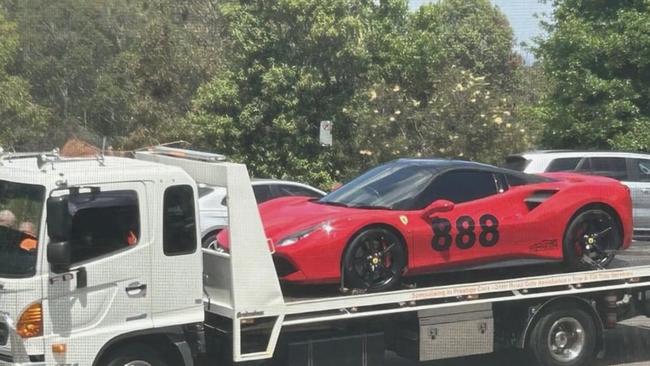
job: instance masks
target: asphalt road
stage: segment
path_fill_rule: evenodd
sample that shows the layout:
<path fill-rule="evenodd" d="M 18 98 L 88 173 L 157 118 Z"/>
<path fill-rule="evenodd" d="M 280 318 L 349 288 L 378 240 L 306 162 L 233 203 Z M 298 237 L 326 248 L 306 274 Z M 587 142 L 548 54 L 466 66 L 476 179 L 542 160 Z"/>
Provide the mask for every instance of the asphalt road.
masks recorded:
<path fill-rule="evenodd" d="M 638 317 L 620 323 L 616 329 L 607 331 L 605 335 L 606 343 L 606 355 L 593 366 L 650 366 L 650 318 Z M 419 363 L 403 359 L 391 353 L 387 354 L 384 366 L 483 366 L 526 365 L 525 355 L 514 352 L 462 358 L 436 362 Z M 637 265 L 650 265 L 650 242 L 636 242 L 623 254 L 619 255 L 611 265 L 615 267 L 625 267 Z"/>

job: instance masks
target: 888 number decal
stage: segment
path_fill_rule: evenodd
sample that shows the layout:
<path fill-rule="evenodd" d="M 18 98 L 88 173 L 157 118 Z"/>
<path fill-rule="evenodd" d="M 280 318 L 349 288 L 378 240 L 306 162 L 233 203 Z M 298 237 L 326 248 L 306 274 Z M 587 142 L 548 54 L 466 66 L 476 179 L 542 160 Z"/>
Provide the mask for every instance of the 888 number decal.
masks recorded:
<path fill-rule="evenodd" d="M 478 239 L 479 244 L 484 247 L 491 247 L 497 244 L 499 240 L 499 221 L 494 215 L 486 214 L 479 217 L 479 224 L 480 230 L 477 235 L 476 224 L 473 218 L 469 216 L 462 216 L 457 219 L 456 224 L 456 229 L 457 233 L 455 238 L 451 235 L 452 225 L 450 221 L 443 218 L 435 218 L 431 223 L 434 236 L 431 243 L 433 249 L 437 251 L 444 251 L 449 250 L 453 243 L 460 249 L 469 249 L 473 247 Z"/>

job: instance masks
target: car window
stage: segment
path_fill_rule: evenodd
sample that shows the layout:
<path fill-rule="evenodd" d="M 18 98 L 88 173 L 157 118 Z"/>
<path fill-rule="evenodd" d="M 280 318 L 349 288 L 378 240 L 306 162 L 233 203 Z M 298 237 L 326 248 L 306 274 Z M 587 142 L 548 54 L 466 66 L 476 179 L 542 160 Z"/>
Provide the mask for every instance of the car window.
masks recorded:
<path fill-rule="evenodd" d="M 429 196 L 423 199 L 428 201 L 425 205 L 439 199 L 443 199 L 448 200 L 457 204 L 471 201 L 487 197 L 496 194 L 498 191 L 494 176 L 491 172 L 477 171 L 451 171 L 438 176 L 432 183 L 428 190 Z"/>
<path fill-rule="evenodd" d="M 313 190 L 309 189 L 299 186 L 283 184 L 275 185 L 277 192 L 278 196 L 303 196 L 319 198 L 323 195 Z"/>
<path fill-rule="evenodd" d="M 634 166 L 637 171 L 636 180 L 644 182 L 649 182 L 650 180 L 650 160 L 646 159 L 639 159 L 635 162 Z"/>
<path fill-rule="evenodd" d="M 576 169 L 578 165 L 582 158 L 580 157 L 574 157 L 570 158 L 558 158 L 553 160 L 549 165 L 546 170 L 546 172 L 552 172 L 571 171 Z"/>
<path fill-rule="evenodd" d="M 599 175 L 621 180 L 628 178 L 626 160 L 625 158 L 607 157 L 593 157 L 589 158 L 587 162 L 581 166 L 579 170 L 585 172 L 596 175 Z"/>
<path fill-rule="evenodd" d="M 274 198 L 271 193 L 270 188 L 270 186 L 266 185 L 254 185 L 253 188 L 255 198 L 258 204 L 269 200 L 273 198 Z"/>

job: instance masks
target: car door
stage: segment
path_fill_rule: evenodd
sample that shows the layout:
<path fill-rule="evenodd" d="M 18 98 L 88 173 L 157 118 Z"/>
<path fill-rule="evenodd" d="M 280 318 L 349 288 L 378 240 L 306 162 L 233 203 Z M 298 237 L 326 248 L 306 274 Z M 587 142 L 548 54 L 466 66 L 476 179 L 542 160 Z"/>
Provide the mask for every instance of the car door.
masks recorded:
<path fill-rule="evenodd" d="M 117 334 L 152 327 L 151 297 L 148 288 L 151 277 L 151 245 L 153 238 L 148 219 L 141 208 L 148 207 L 143 183 L 130 183 L 93 186 L 93 191 L 69 194 L 69 209 L 72 219 L 69 242 L 71 249 L 71 271 L 60 272 L 50 267 L 50 275 L 43 280 L 46 298 L 43 304 L 43 311 L 49 321 L 45 323 L 45 334 L 53 334 L 54 340 L 50 343 L 57 343 L 57 337 L 91 353 L 99 351 L 100 347 Z M 80 358 L 85 352 L 69 352 L 56 362 L 68 364 L 84 364 L 85 360 Z"/>
<path fill-rule="evenodd" d="M 650 236 L 650 159 L 628 159 L 629 178 L 623 183 L 630 187 L 633 204 L 633 215 L 635 235 L 646 236 Z"/>
<path fill-rule="evenodd" d="M 498 173 L 482 170 L 457 170 L 444 173 L 436 177 L 429 188 L 431 190 L 430 201 L 444 199 L 455 203 L 454 208 L 448 212 L 442 212 L 420 218 L 426 222 L 413 234 L 417 252 L 413 264 L 423 271 L 433 271 L 447 268 L 478 265 L 506 257 L 517 250 L 511 236 L 521 218 L 515 205 L 515 198 L 507 193 L 507 188 Z"/>

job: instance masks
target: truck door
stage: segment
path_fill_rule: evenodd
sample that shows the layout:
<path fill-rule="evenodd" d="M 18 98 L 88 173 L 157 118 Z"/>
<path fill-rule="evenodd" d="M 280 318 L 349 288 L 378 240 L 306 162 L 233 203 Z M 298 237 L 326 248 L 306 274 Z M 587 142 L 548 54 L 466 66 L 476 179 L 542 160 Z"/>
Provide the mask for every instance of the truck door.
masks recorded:
<path fill-rule="evenodd" d="M 157 237 L 161 239 L 162 245 L 157 245 L 152 254 L 153 265 L 152 270 L 154 285 L 151 293 L 153 302 L 154 326 L 161 327 L 177 324 L 186 324 L 203 321 L 202 251 L 197 245 L 197 226 L 196 197 L 193 187 L 188 184 L 176 184 L 163 187 L 161 209 L 155 210 L 154 220 L 160 224 L 156 226 Z"/>
<path fill-rule="evenodd" d="M 131 182 L 122 184 L 99 185 L 90 190 L 82 189 L 78 192 L 63 191 L 69 196 L 68 208 L 72 219 L 69 239 L 72 266 L 69 272 L 60 273 L 51 268 L 49 278 L 44 279 L 46 298 L 43 304 L 45 316 L 45 334 L 52 334 L 51 343 L 62 343 L 67 345 L 68 353 L 46 354 L 48 364 L 79 364 L 90 365 L 102 346 L 115 336 L 152 327 L 151 295 L 149 289 L 151 277 L 151 243 L 154 238 L 147 213 L 147 201 L 143 184 Z"/>

